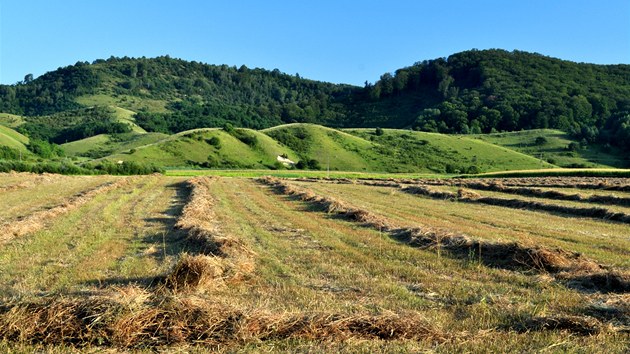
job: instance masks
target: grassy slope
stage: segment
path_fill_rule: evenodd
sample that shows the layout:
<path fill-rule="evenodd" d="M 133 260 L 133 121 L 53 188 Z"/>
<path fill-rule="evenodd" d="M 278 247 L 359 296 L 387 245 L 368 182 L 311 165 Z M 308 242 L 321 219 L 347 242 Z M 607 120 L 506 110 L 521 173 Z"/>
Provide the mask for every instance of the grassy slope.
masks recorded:
<path fill-rule="evenodd" d="M 374 172 L 443 173 L 447 172 L 454 173 L 468 172 L 469 166 L 476 166 L 483 172 L 514 170 L 526 170 L 556 167 L 536 158 L 482 141 L 465 137 L 401 130 L 385 130 L 384 136 L 376 136 L 373 129 L 351 129 L 342 131 L 311 124 L 288 124 L 260 131 L 244 129 L 246 133 L 255 136 L 258 142 L 255 147 L 249 146 L 222 130 L 209 128 L 192 130 L 170 136 L 130 135 L 136 139 L 132 142 L 107 142 L 105 135 L 63 145 L 69 154 L 85 154 L 93 143 L 101 151 L 112 150 L 111 159 L 149 162 L 167 167 L 192 167 L 203 164 L 207 167 L 224 168 L 270 168 L 275 162 L 277 156 L 286 153 L 291 160 L 315 159 L 325 171 L 330 163 L 330 170 Z M 216 136 L 221 142 L 221 148 L 216 148 L 205 141 Z M 291 142 L 284 139 L 281 134 L 302 137 Z M 137 149 L 133 154 L 127 152 L 132 148 Z"/>
<path fill-rule="evenodd" d="M 559 166 L 564 167 L 569 167 L 573 166 L 598 168 L 605 167 L 624 167 L 628 166 L 628 162 L 622 153 L 613 148 L 606 152 L 600 145 L 592 145 L 574 152 L 569 151 L 565 148 L 573 141 L 568 134 L 560 130 L 542 129 L 525 131 L 504 133 L 478 135 L 472 136 L 478 139 L 530 155 L 550 161 Z M 536 145 L 535 141 L 537 137 L 546 137 L 547 143 L 540 145 Z"/>
<path fill-rule="evenodd" d="M 134 111 L 146 110 L 152 112 L 166 112 L 166 101 L 156 100 L 146 98 L 142 98 L 124 95 L 119 95 L 115 97 L 107 94 L 96 94 L 94 95 L 85 95 L 77 98 L 76 101 L 81 104 L 87 106 L 100 105 L 120 107 L 127 110 Z"/>
<path fill-rule="evenodd" d="M 262 133 L 253 130 L 243 129 L 249 134 L 256 136 L 258 143 L 256 147 L 251 147 L 222 130 L 218 129 L 198 129 L 190 131 L 179 133 L 159 142 L 138 148 L 133 154 L 116 154 L 108 157 L 115 160 L 147 162 L 165 166 L 192 166 L 206 162 L 217 163 L 224 167 L 245 168 L 265 168 L 274 165 L 277 156 L 286 153 L 292 161 L 297 159 L 297 154 Z M 210 145 L 205 141 L 216 136 L 220 142 L 220 148 Z"/>
<path fill-rule="evenodd" d="M 24 144 L 28 144 L 29 140 L 27 137 L 8 127 L 0 125 L 0 145 L 4 145 L 12 148 L 20 150 L 25 151 L 27 150 Z"/>
<path fill-rule="evenodd" d="M 464 172 L 471 166 L 476 166 L 483 172 L 522 169 L 550 168 L 554 166 L 530 156 L 505 148 L 466 137 L 404 130 L 384 130 L 383 136 L 377 136 L 374 129 L 349 129 L 347 131 L 379 144 L 382 155 L 393 157 L 393 161 L 383 158 L 383 163 L 390 163 L 389 171 L 397 172 L 395 164 L 400 164 L 422 170 L 438 172 L 445 172 L 449 164 L 457 172 Z"/>
<path fill-rule="evenodd" d="M 150 133 L 140 134 L 136 132 L 115 136 L 103 134 L 63 144 L 62 147 L 68 156 L 79 156 L 89 154 L 91 150 L 96 154 L 106 155 L 120 153 L 135 148 L 156 142 L 168 138 L 168 135 L 160 133 Z"/>
<path fill-rule="evenodd" d="M 306 147 L 298 152 L 305 158 L 318 160 L 322 168 L 326 169 L 330 161 L 330 170 L 344 170 L 351 171 L 374 170 L 378 167 L 373 158 L 379 157 L 372 153 L 373 144 L 363 139 L 346 133 L 341 131 L 317 125 L 307 124 L 289 124 L 262 130 L 274 137 L 274 132 L 285 131 L 294 134 L 301 130 L 308 135 Z"/>
<path fill-rule="evenodd" d="M 21 116 L 5 113 L 0 113 L 0 125 L 3 125 L 12 128 L 16 128 L 20 125 L 24 123 L 24 118 Z"/>
<path fill-rule="evenodd" d="M 135 117 L 134 119 L 135 112 L 130 110 L 115 106 L 110 106 L 114 109 L 116 118 L 120 122 L 128 124 L 131 126 L 133 132 L 143 134 L 148 132 L 135 123 Z"/>

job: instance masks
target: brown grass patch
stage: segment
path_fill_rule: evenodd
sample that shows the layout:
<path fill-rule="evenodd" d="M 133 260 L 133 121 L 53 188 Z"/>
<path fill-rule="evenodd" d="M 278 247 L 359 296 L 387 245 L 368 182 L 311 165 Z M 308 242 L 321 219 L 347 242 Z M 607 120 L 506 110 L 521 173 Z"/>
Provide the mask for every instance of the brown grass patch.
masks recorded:
<path fill-rule="evenodd" d="M 0 338 L 10 341 L 44 344 L 70 344 L 78 346 L 109 346 L 125 348 L 152 347 L 177 344 L 232 345 L 268 340 L 295 339 L 338 341 L 350 339 L 368 339 L 395 340 L 399 339 L 445 341 L 448 336 L 433 327 L 416 312 L 388 313 L 377 315 L 325 313 L 294 313 L 274 314 L 259 310 L 245 311 L 192 296 L 171 296 L 151 295 L 135 290 L 136 295 L 110 296 L 97 296 L 78 298 L 46 298 L 28 302 L 11 303 L 0 306 Z"/>
<path fill-rule="evenodd" d="M 558 278 L 573 286 L 578 286 L 582 289 L 623 293 L 628 291 L 628 280 L 629 274 L 609 269 L 579 254 L 557 248 L 553 249 L 536 246 L 527 246 L 516 242 L 504 243 L 496 243 L 472 239 L 466 235 L 454 233 L 448 230 L 425 227 L 411 228 L 399 228 L 385 218 L 363 209 L 357 208 L 343 201 L 316 195 L 312 191 L 289 184 L 277 178 L 265 177 L 259 181 L 271 186 L 280 193 L 297 196 L 301 200 L 308 201 L 328 212 L 333 212 L 347 219 L 363 223 L 367 226 L 389 233 L 393 238 L 410 246 L 447 252 L 451 257 L 479 262 L 488 266 L 514 270 L 528 270 L 552 273 Z M 408 193 L 428 195 L 432 197 L 473 201 L 485 199 L 476 193 L 462 190 L 457 193 L 436 191 L 426 186 L 409 186 L 402 189 Z"/>
<path fill-rule="evenodd" d="M 536 188 L 526 187 L 506 187 L 500 182 L 493 182 L 489 183 L 481 182 L 464 182 L 462 185 L 472 189 L 494 191 L 503 193 L 559 200 L 578 201 L 582 202 L 607 204 L 611 205 L 628 206 L 630 205 L 630 198 L 619 197 L 612 195 L 596 195 L 586 196 L 578 194 L 571 194 L 559 191 L 551 190 L 544 190 Z"/>
<path fill-rule="evenodd" d="M 607 209 L 597 207 L 589 208 L 573 207 L 516 199 L 508 199 L 493 197 L 486 197 L 482 196 L 477 193 L 461 189 L 456 193 L 437 190 L 424 185 L 402 187 L 401 190 L 406 193 L 427 196 L 436 199 L 449 200 L 498 206 L 519 209 L 525 209 L 535 211 L 542 211 L 558 213 L 575 216 L 596 218 L 626 223 L 630 223 L 630 214 L 619 212 L 613 212 Z"/>
<path fill-rule="evenodd" d="M 19 237 L 36 232 L 49 224 L 51 220 L 69 212 L 85 204 L 98 195 L 105 193 L 129 184 L 129 179 L 125 178 L 114 182 L 109 182 L 92 189 L 80 193 L 67 199 L 59 205 L 46 210 L 40 211 L 18 220 L 8 222 L 0 226 L 0 244 L 5 243 L 14 238 Z"/>
<path fill-rule="evenodd" d="M 228 282 L 237 282 L 245 279 L 255 270 L 255 265 L 252 259 L 255 254 L 239 239 L 229 235 L 222 235 L 214 211 L 215 201 L 208 188 L 209 183 L 213 183 L 214 178 L 200 177 L 189 180 L 192 191 L 188 202 L 184 208 L 176 226 L 186 232 L 188 240 L 197 246 L 197 255 L 184 254 L 171 272 L 166 277 L 165 284 L 166 288 L 176 291 L 209 291 Z"/>
<path fill-rule="evenodd" d="M 603 331 L 604 326 L 601 322 L 594 318 L 585 316 L 558 315 L 556 316 L 549 316 L 533 317 L 510 327 L 510 329 L 520 332 L 541 331 L 546 331 L 550 330 L 555 331 L 564 331 L 581 335 L 595 335 Z"/>

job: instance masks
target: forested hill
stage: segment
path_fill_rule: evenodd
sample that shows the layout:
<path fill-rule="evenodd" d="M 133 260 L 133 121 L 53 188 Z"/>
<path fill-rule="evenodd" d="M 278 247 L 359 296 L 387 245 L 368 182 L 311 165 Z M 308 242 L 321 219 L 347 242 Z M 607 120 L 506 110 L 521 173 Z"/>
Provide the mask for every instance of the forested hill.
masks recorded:
<path fill-rule="evenodd" d="M 541 128 L 556 128 L 580 134 L 588 140 L 593 141 L 602 133 L 606 136 L 625 129 L 625 139 L 630 138 L 628 114 L 630 110 L 630 65 L 600 65 L 576 63 L 519 51 L 488 50 L 480 51 L 473 50 L 452 55 L 448 58 L 421 62 L 409 67 L 397 70 L 395 74 L 385 74 L 373 85 L 366 85 L 362 102 L 355 109 L 365 118 L 359 125 L 380 124 L 384 126 L 411 126 L 422 130 L 449 133 L 473 133 Z"/>
<path fill-rule="evenodd" d="M 115 98 L 112 102 L 129 109 L 138 108 L 142 116 L 140 122 L 146 124 L 148 129 L 168 132 L 180 131 L 197 127 L 219 125 L 229 121 L 238 126 L 262 128 L 297 120 L 330 124 L 344 120 L 341 96 L 347 95 L 356 88 L 304 79 L 296 75 L 283 74 L 278 70 L 250 69 L 244 66 L 238 68 L 225 65 L 218 66 L 185 61 L 164 56 L 150 59 L 113 58 L 87 63 L 79 62 L 74 65 L 59 69 L 32 80 L 27 76 L 24 82 L 11 86 L 0 86 L 0 112 L 32 116 L 37 115 L 47 115 L 79 108 L 78 102 L 89 102 L 92 95 L 103 95 Z M 133 105 L 143 99 L 147 104 Z"/>
<path fill-rule="evenodd" d="M 574 63 L 527 52 L 495 50 L 472 50 L 433 60 L 420 62 L 391 74 L 386 72 L 377 82 L 360 87 L 320 82 L 282 73 L 278 70 L 251 69 L 246 67 L 215 66 L 165 57 L 150 59 L 113 58 L 61 68 L 34 79 L 28 75 L 21 84 L 0 86 L 0 112 L 41 117 L 28 119 L 21 131 L 28 134 L 42 129 L 41 116 L 45 116 L 48 125 L 56 121 L 63 125 L 63 117 L 81 116 L 86 107 L 105 105 L 123 108 L 136 114 L 135 122 L 148 131 L 171 133 L 199 127 L 220 126 L 230 121 L 235 126 L 263 128 L 289 122 L 307 122 L 336 127 L 374 127 L 411 128 L 449 133 L 473 133 L 541 128 L 556 128 L 571 132 L 588 142 L 600 141 L 613 143 L 630 140 L 630 65 L 601 65 Z M 45 132 L 39 135 L 48 138 L 58 133 Z"/>

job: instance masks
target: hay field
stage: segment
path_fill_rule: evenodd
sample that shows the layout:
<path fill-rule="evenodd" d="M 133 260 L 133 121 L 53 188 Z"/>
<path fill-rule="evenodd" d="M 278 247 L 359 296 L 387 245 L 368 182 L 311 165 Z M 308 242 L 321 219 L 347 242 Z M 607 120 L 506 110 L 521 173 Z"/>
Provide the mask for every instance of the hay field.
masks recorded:
<path fill-rule="evenodd" d="M 341 180 L 207 177 L 169 177 L 158 175 L 135 177 L 70 177 L 3 174 L 0 179 L 5 227 L 39 216 L 39 225 L 18 234 L 3 231 L 0 258 L 0 350 L 17 352 L 126 351 L 215 351 L 454 352 L 489 352 L 573 351 L 625 353 L 630 345 L 630 227 L 629 223 L 554 211 L 479 203 L 487 192 L 494 199 L 513 199 L 520 196 L 506 191 L 474 189 L 455 180 Z M 595 207 L 589 200 L 561 200 L 534 198 L 564 208 Z M 562 187 L 532 180 L 531 185 L 562 192 Z M 587 195 L 614 193 L 594 186 Z M 572 181 L 565 192 L 582 193 Z M 15 195 L 26 196 L 24 207 Z M 623 180 L 613 183 L 622 190 Z M 597 184 L 581 178 L 580 183 Z"/>

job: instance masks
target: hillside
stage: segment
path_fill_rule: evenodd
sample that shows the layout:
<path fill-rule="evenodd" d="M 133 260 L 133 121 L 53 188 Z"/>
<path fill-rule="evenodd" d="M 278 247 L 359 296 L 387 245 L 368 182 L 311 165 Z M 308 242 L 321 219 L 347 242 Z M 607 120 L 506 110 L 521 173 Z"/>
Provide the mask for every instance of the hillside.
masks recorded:
<path fill-rule="evenodd" d="M 248 167 L 273 168 L 280 144 L 289 149 L 286 153 L 311 164 L 313 168 L 347 169 L 354 171 L 493 171 L 503 168 L 533 168 L 542 159 L 553 165 L 572 167 L 628 167 L 625 150 L 630 149 L 630 66 L 575 63 L 519 51 L 473 50 L 442 58 L 420 62 L 391 74 L 385 73 L 377 82 L 360 87 L 319 82 L 271 70 L 211 65 L 164 57 L 152 58 L 114 58 L 78 63 L 15 85 L 0 85 L 0 124 L 6 126 L 2 145 L 20 148 L 20 143 L 8 138 L 8 128 L 34 141 L 64 145 L 67 156 L 87 159 L 123 154 L 137 161 L 155 160 L 166 166 Z M 227 143 L 223 154 L 206 146 L 171 134 L 228 126 L 248 128 L 261 145 L 249 146 L 234 136 L 216 136 Z M 324 130 L 321 125 L 337 128 L 389 128 L 407 131 L 376 136 L 357 130 L 342 133 L 338 130 Z M 468 135 L 511 149 L 490 158 L 483 146 L 462 137 Z M 531 146 L 532 133 L 502 133 L 540 128 L 549 129 L 544 146 Z M 431 133 L 459 134 L 456 142 L 430 134 L 408 133 L 409 129 Z M 152 144 L 171 151 L 153 152 L 157 147 L 129 154 L 130 150 Z M 237 158 L 228 150 L 239 146 L 248 152 Z M 267 135 L 254 131 L 271 127 L 266 133 L 277 141 L 266 141 Z"/>
<path fill-rule="evenodd" d="M 11 148 L 26 151 L 26 144 L 28 144 L 29 140 L 28 138 L 12 129 L 11 128 L 0 125 L 0 145 L 7 146 Z"/>
<path fill-rule="evenodd" d="M 107 158 L 116 161 L 130 161 L 148 163 L 169 167 L 237 168 L 276 168 L 277 156 L 286 154 L 291 161 L 297 160 L 297 155 L 289 149 L 282 146 L 268 136 L 257 131 L 246 129 L 237 129 L 232 133 L 217 129 L 198 129 L 177 134 L 163 140 L 110 156 Z"/>
<path fill-rule="evenodd" d="M 630 166 L 630 160 L 627 155 L 615 147 L 592 144 L 581 145 L 566 133 L 559 130 L 544 129 L 514 132 L 473 135 L 471 137 L 497 145 L 548 161 L 558 166 L 573 168 L 580 167 L 597 168 L 608 167 L 625 168 Z"/>
<path fill-rule="evenodd" d="M 515 151 L 466 137 L 431 133 L 384 129 L 382 135 L 376 135 L 374 129 L 358 129 L 338 130 L 311 124 L 289 124 L 258 131 L 247 129 L 235 129 L 229 132 L 222 129 L 200 129 L 183 132 L 154 141 L 144 146 L 118 145 L 117 152 L 105 158 L 114 161 L 128 161 L 150 163 L 172 168 L 240 168 L 271 169 L 286 168 L 277 162 L 277 156 L 285 155 L 293 162 L 302 163 L 296 167 L 318 170 L 373 172 L 471 173 L 555 167 L 538 159 Z M 86 156 L 84 148 L 91 145 L 107 146 L 107 136 L 99 136 L 97 142 L 75 142 L 62 145 L 66 152 Z M 148 134 L 138 135 L 138 139 Z"/>
<path fill-rule="evenodd" d="M 118 107 L 138 114 L 136 123 L 148 131 L 171 133 L 202 127 L 217 127 L 229 121 L 236 126 L 260 129 L 287 123 L 302 122 L 341 127 L 380 127 L 402 128 L 415 127 L 422 130 L 455 133 L 474 133 L 542 128 L 554 128 L 578 133 L 588 140 L 617 138 L 622 124 L 630 107 L 630 65 L 600 65 L 576 63 L 525 52 L 496 50 L 471 50 L 432 60 L 426 60 L 381 76 L 374 84 L 358 87 L 320 82 L 282 73 L 278 70 L 210 65 L 165 57 L 153 58 L 111 58 L 90 63 L 81 62 L 46 74 L 27 83 L 0 86 L 0 112 L 31 116 L 48 115 L 98 105 Z"/>

